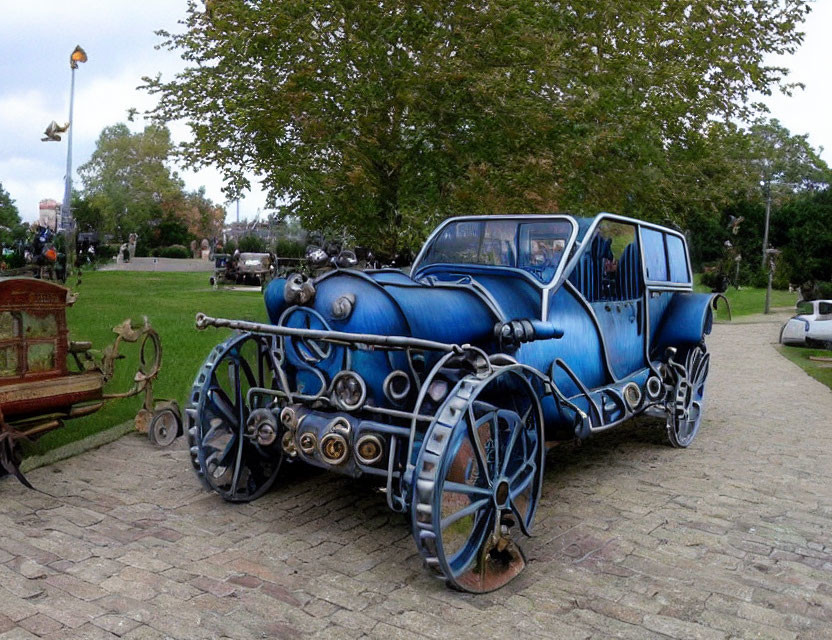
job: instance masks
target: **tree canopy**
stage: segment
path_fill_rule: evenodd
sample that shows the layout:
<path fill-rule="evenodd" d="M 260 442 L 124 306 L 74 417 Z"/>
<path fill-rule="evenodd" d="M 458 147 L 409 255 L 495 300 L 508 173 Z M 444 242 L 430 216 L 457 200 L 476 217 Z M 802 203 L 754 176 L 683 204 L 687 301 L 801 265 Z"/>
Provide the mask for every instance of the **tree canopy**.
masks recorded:
<path fill-rule="evenodd" d="M 537 0 L 206 0 L 204 7 L 190 1 L 182 33 L 161 32 L 165 46 L 180 52 L 189 67 L 171 79 L 145 78 L 145 88 L 160 100 L 152 115 L 162 120 L 185 120 L 194 134 L 179 150 L 189 165 L 212 165 L 224 173 L 230 198 L 248 188 L 247 171 L 260 176 L 273 204 L 312 228 L 343 227 L 361 241 L 385 243 L 390 250 L 422 238 L 438 217 L 462 213 L 569 210 L 581 213 L 607 209 L 644 217 L 679 219 L 681 206 L 715 207 L 725 199 L 724 166 L 720 145 L 738 135 L 732 119 L 750 119 L 758 110 L 751 96 L 783 88 L 785 69 L 764 65 L 766 55 L 792 52 L 803 38 L 798 28 L 810 8 L 807 0 L 665 0 L 658 5 L 647 0 L 550 3 Z"/>
<path fill-rule="evenodd" d="M 100 217 L 101 230 L 115 233 L 120 237 L 126 238 L 127 234 L 138 231 L 150 221 L 163 217 L 164 205 L 181 197 L 183 183 L 176 173 L 169 168 L 167 164 L 172 149 L 172 145 L 168 128 L 157 125 L 148 125 L 143 131 L 133 134 L 125 124 L 121 123 L 104 128 L 96 143 L 96 148 L 89 161 L 79 167 L 85 198 Z"/>
<path fill-rule="evenodd" d="M 90 160 L 79 168 L 84 188 L 83 195 L 76 198 L 72 206 L 80 229 L 97 230 L 114 233 L 123 240 L 132 232 L 139 233 L 141 242 L 154 246 L 160 244 L 185 243 L 189 237 L 214 238 L 220 236 L 225 217 L 225 209 L 215 204 L 206 196 L 204 187 L 192 192 L 183 191 L 184 183 L 169 166 L 173 147 L 168 129 L 163 126 L 152 124 L 145 127 L 142 132 L 132 133 L 124 123 L 104 128 L 100 135 Z"/>
<path fill-rule="evenodd" d="M 0 243 L 7 244 L 20 237 L 25 236 L 25 228 L 21 221 L 18 208 L 8 191 L 7 192 L 0 182 Z"/>

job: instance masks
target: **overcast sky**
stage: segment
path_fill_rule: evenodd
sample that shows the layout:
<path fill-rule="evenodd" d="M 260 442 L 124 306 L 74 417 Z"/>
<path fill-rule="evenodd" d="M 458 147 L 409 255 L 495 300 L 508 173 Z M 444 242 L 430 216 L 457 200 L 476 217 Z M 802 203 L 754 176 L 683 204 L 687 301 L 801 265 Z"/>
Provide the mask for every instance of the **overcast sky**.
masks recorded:
<path fill-rule="evenodd" d="M 102 127 L 125 121 L 130 106 L 142 110 L 151 106 L 151 98 L 136 89 L 144 75 L 172 75 L 182 64 L 175 52 L 153 50 L 159 39 L 153 32 L 157 29 L 177 30 L 177 21 L 185 15 L 186 0 L 28 0 L 4 9 L 0 23 L 0 183 L 12 195 L 24 220 L 36 220 L 39 200 L 46 198 L 62 199 L 66 159 L 66 138 L 60 143 L 39 141 L 51 119 L 63 123 L 68 119 L 70 84 L 69 56 L 77 43 L 83 46 L 90 59 L 76 71 L 75 120 L 73 143 L 73 185 L 80 186 L 75 169 L 90 157 Z M 829 78 L 832 59 L 832 0 L 818 0 L 804 27 L 807 36 L 801 49 L 792 57 L 772 62 L 792 68 L 792 80 L 806 83 L 806 89 L 789 98 L 777 95 L 767 99 L 773 115 L 794 133 L 808 133 L 811 145 L 824 147 L 823 158 L 832 165 L 832 83 Z M 189 190 L 205 185 L 208 197 L 224 203 L 219 175 L 211 169 L 198 173 L 180 171 Z M 259 189 L 249 194 L 240 204 L 241 217 L 253 217 L 265 204 L 264 194 Z M 170 127 L 176 140 L 188 133 L 182 126 Z M 237 210 L 233 204 L 228 206 L 229 221 Z M 130 125 L 134 131 L 144 126 L 139 122 Z"/>

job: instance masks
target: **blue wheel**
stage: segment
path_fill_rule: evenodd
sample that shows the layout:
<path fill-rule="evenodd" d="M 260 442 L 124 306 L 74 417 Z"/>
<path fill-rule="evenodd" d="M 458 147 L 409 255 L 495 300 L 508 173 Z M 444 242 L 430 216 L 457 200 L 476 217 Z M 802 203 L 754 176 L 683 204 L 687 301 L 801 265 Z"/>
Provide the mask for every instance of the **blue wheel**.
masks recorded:
<path fill-rule="evenodd" d="M 277 385 L 271 354 L 271 340 L 263 336 L 244 333 L 230 338 L 213 349 L 197 376 L 186 413 L 189 421 L 188 436 L 193 466 L 207 487 L 219 493 L 222 498 L 231 502 L 248 502 L 264 494 L 274 483 L 282 463 L 281 428 L 277 420 L 270 424 L 274 437 L 264 444 L 260 428 L 264 419 L 268 420 L 270 412 L 259 411 L 274 398 L 248 391 L 254 388 L 274 389 Z"/>
<path fill-rule="evenodd" d="M 521 367 L 508 366 L 462 379 L 440 409 L 425 438 L 416 461 L 411 511 L 414 538 L 426 564 L 444 578 L 453 588 L 476 593 L 488 592 L 502 587 L 525 568 L 526 560 L 513 538 L 516 530 L 529 536 L 541 490 L 545 451 L 541 410 L 536 394 Z"/>
<path fill-rule="evenodd" d="M 687 353 L 684 366 L 675 363 L 671 365 L 675 373 L 676 381 L 672 388 L 667 407 L 668 414 L 667 423 L 668 438 L 671 445 L 678 448 L 686 448 L 691 444 L 699 430 L 705 405 L 705 389 L 709 368 L 710 354 L 705 350 L 704 343 L 691 348 Z"/>

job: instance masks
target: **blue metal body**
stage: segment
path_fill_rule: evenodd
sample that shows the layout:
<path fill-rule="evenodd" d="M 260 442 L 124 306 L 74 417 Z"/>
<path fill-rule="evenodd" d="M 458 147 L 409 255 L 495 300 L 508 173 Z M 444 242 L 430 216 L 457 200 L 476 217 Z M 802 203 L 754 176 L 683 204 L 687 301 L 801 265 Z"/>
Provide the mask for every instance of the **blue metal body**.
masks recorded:
<path fill-rule="evenodd" d="M 264 291 L 270 326 L 198 316 L 197 326 L 232 327 L 250 332 L 216 347 L 196 379 L 190 407 L 193 464 L 210 485 L 232 501 L 254 499 L 270 486 L 282 456 L 352 476 L 375 475 L 385 486 L 390 508 L 411 513 L 414 538 L 427 564 L 457 588 L 482 592 L 501 586 L 523 568 L 524 561 L 505 533 L 515 524 L 528 534 L 540 492 L 545 445 L 592 436 L 644 411 L 668 415 L 668 434 L 673 445 L 687 447 L 699 428 L 709 361 L 703 342 L 712 327 L 712 295 L 694 293 L 685 238 L 674 230 L 608 213 L 589 219 L 563 215 L 463 217 L 446 220 L 428 239 L 409 273 L 392 269 L 365 271 L 336 269 L 313 279 L 297 274 L 273 280 Z M 219 379 L 222 362 L 227 362 L 232 387 L 224 390 Z M 462 544 L 452 542 L 461 525 L 470 526 Z M 255 358 L 244 358 L 245 344 L 255 344 Z M 224 423 L 228 437 L 211 444 Z"/>
<path fill-rule="evenodd" d="M 630 381 L 642 388 L 650 374 L 658 376 L 666 347 L 683 349 L 700 343 L 711 328 L 711 294 L 694 294 L 684 235 L 673 230 L 611 214 L 600 214 L 592 219 L 535 216 L 533 220 L 569 221 L 573 228 L 559 269 L 549 282 L 540 282 L 521 269 L 502 265 L 423 263 L 431 243 L 449 223 L 470 218 L 451 219 L 437 229 L 415 261 L 410 276 L 399 270 L 362 271 L 334 270 L 315 280 L 316 298 L 309 307 L 292 307 L 284 297 L 285 278 L 273 280 L 265 290 L 265 304 L 274 325 L 329 329 L 353 333 L 407 336 L 451 344 L 476 346 L 489 355 L 502 352 L 494 334 L 495 325 L 521 319 L 548 324 L 549 330 L 506 354 L 552 381 L 555 393 L 543 398 L 547 441 L 584 437 L 615 424 L 647 407 L 622 404 L 621 391 Z M 379 407 L 399 408 L 385 397 L 382 382 L 393 370 L 408 370 L 403 356 L 358 351 L 353 356 L 352 368 L 366 380 L 369 402 Z M 633 226 L 636 238 L 618 260 L 616 294 L 602 291 L 601 280 L 603 239 L 597 230 L 603 221 Z M 333 302 L 345 295 L 355 296 L 354 311 L 342 320 L 333 315 Z M 298 378 L 308 391 L 313 377 L 300 357 L 290 349 L 288 361 L 299 368 Z M 315 386 L 326 385 L 340 369 L 338 359 L 333 357 L 315 366 L 325 374 L 326 381 L 316 380 Z M 590 425 L 576 423 L 576 407 L 589 415 Z M 425 354 L 427 369 L 438 359 L 436 354 Z M 526 220 L 522 215 L 504 218 Z"/>

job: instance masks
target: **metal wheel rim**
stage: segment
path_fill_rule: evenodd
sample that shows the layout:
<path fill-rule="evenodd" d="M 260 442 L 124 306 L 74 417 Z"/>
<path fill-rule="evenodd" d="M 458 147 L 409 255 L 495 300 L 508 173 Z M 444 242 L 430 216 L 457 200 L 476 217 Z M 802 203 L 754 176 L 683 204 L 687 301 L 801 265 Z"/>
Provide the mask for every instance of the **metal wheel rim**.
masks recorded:
<path fill-rule="evenodd" d="M 179 426 L 177 418 L 173 411 L 169 409 L 164 409 L 157 414 L 153 419 L 149 428 L 150 436 L 153 442 L 160 446 L 168 446 L 175 440 L 178 434 Z"/>
<path fill-rule="evenodd" d="M 710 355 L 702 347 L 698 346 L 690 350 L 687 356 L 685 366 L 685 376 L 678 380 L 674 388 L 674 399 L 668 419 L 668 433 L 672 444 L 677 447 L 685 448 L 690 445 L 698 433 L 701 423 L 703 410 L 705 402 L 705 390 L 709 368 Z"/>
<path fill-rule="evenodd" d="M 442 573 L 450 585 L 461 590 L 476 592 L 490 591 L 504 585 L 519 573 L 526 564 L 521 552 L 512 542 L 499 552 L 506 566 L 494 564 L 495 542 L 504 543 L 496 533 L 509 516 L 526 536 L 531 528 L 542 484 L 544 449 L 540 408 L 531 386 L 523 375 L 515 370 L 500 370 L 483 380 L 464 378 L 440 411 L 439 417 L 427 434 L 424 446 L 435 448 L 437 436 L 449 428 L 443 420 L 450 405 L 467 396 L 464 409 L 460 406 L 457 420 L 448 436 L 434 474 L 434 487 L 427 500 L 419 500 L 419 486 L 414 497 L 414 536 L 427 563 Z M 515 410 L 499 408 L 479 399 L 482 391 L 503 375 L 516 377 L 527 391 L 524 415 Z M 431 464 L 429 453 L 420 452 L 416 470 L 423 489 L 425 480 L 423 471 Z M 426 526 L 424 514 L 429 503 L 430 524 Z M 517 505 L 522 494 L 524 501 L 522 508 Z"/>
<path fill-rule="evenodd" d="M 271 488 L 279 472 L 282 461 L 282 451 L 279 446 L 280 436 L 271 447 L 262 447 L 244 435 L 246 421 L 252 408 L 248 406 L 240 384 L 235 384 L 234 397 L 230 398 L 217 377 L 224 364 L 228 367 L 228 382 L 245 379 L 249 386 L 270 386 L 273 373 L 267 353 L 269 346 L 267 337 L 243 334 L 231 338 L 218 347 L 218 351 L 210 356 L 197 379 L 203 379 L 196 407 L 193 438 L 200 475 L 209 488 L 220 494 L 223 499 L 232 502 L 247 502 L 258 498 Z M 258 351 L 255 367 L 245 359 L 243 350 L 252 345 Z"/>

